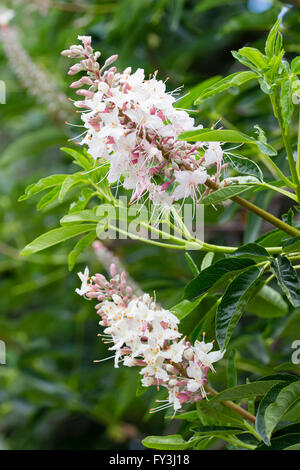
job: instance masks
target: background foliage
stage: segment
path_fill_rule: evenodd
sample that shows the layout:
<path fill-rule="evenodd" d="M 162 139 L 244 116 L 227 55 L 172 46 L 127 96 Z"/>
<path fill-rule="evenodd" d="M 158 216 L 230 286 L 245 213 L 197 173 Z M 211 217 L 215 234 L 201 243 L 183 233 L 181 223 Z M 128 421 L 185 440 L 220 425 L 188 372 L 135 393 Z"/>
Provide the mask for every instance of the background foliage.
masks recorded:
<path fill-rule="evenodd" d="M 68 274 L 67 261 L 68 244 L 24 259 L 19 257 L 19 251 L 39 234 L 57 226 L 58 217 L 67 211 L 72 195 L 60 206 L 51 205 L 36 213 L 34 198 L 22 203 L 16 201 L 27 185 L 48 174 L 73 172 L 74 168 L 69 158 L 59 150 L 75 132 L 55 115 L 23 86 L 1 49 L 0 58 L 0 78 L 7 84 L 7 103 L 0 107 L 1 130 L 0 185 L 0 296 L 1 300 L 0 337 L 7 345 L 7 365 L 0 365 L 0 447 L 16 449 L 90 448 L 139 448 L 141 439 L 147 434 L 177 434 L 181 421 L 170 422 L 161 415 L 147 415 L 153 396 L 151 392 L 135 398 L 137 372 L 129 369 L 113 370 L 111 363 L 93 364 L 92 360 L 106 356 L 105 349 L 97 339 L 97 320 L 92 307 L 73 292 L 78 283 L 75 273 L 88 263 L 92 272 L 103 270 L 91 249 L 80 257 L 74 271 Z M 225 75 L 240 70 L 238 63 L 233 61 L 230 51 L 248 45 L 261 48 L 266 34 L 284 6 L 282 2 L 202 0 L 121 0 L 93 2 L 5 2 L 17 12 L 13 22 L 18 28 L 20 41 L 35 63 L 44 68 L 67 98 L 69 79 L 65 77 L 69 63 L 59 52 L 75 42 L 78 34 L 92 34 L 95 48 L 101 50 L 104 58 L 118 52 L 120 66 L 144 67 L 148 74 L 158 69 L 160 78 L 169 77 L 169 90 L 184 84 L 186 90 L 215 75 Z M 273 373 L 277 365 L 290 361 L 292 340 L 300 337 L 299 310 L 285 306 L 290 309 L 287 316 L 256 316 L 250 310 L 240 323 L 230 344 L 229 353 L 237 368 L 239 382 Z M 127 241 L 110 242 L 110 247 L 122 260 L 130 273 L 145 291 L 156 291 L 158 300 L 166 307 L 171 307 L 180 300 L 185 285 L 192 277 L 183 254 Z M 269 143 L 277 146 L 279 137 L 266 95 L 262 94 L 256 84 L 250 82 L 238 89 L 232 88 L 219 97 L 206 100 L 198 106 L 200 121 L 207 127 L 221 118 L 223 124 L 253 134 L 257 124 L 266 131 Z M 206 209 L 206 240 L 213 243 L 234 245 L 251 242 L 270 227 L 252 215 L 248 217 L 233 204 L 217 211 L 212 208 Z M 299 8 L 294 4 L 284 15 L 285 47 L 290 57 L 299 53 Z M 267 190 L 257 196 L 259 205 L 279 216 L 288 211 L 290 204 L 280 197 L 271 200 L 271 194 Z M 229 379 L 234 386 L 236 378 L 226 376 L 227 358 L 220 363 L 214 385 L 219 389 L 225 388 Z M 195 326 L 209 305 L 202 305 L 183 325 L 187 330 Z M 283 171 L 287 164 L 283 152 L 279 153 L 276 161 Z M 76 123 L 78 118 L 70 106 L 68 121 Z M 204 255 L 193 252 L 194 260 L 200 264 Z M 40 3 L 49 3 L 47 13 L 39 8 Z M 224 445 L 216 440 L 210 445 L 215 448 Z M 188 429 L 183 429 L 184 436 L 188 436 Z M 259 154 L 251 156 L 259 161 Z"/>

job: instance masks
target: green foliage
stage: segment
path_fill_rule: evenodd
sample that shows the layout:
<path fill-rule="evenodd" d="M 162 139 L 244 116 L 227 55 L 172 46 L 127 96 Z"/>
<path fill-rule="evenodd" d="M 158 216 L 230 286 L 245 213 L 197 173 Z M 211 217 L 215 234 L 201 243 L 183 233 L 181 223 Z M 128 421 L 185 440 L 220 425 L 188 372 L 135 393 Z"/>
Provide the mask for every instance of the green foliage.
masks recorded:
<path fill-rule="evenodd" d="M 89 2 L 84 10 L 65 11 L 52 6 L 45 17 L 33 9 L 25 22 L 26 5 L 17 7 L 16 24 L 21 31 L 21 41 L 34 60 L 53 75 L 59 89 L 69 95 L 65 72 L 66 64 L 59 54 L 79 34 L 91 34 L 105 56 L 118 52 L 120 66 L 144 67 L 147 74 L 158 68 L 163 80 L 169 75 L 169 90 L 185 84 L 185 89 L 175 105 L 180 109 L 193 108 L 196 122 L 204 125 L 203 129 L 180 135 L 185 141 L 222 142 L 228 151 L 223 161 L 227 164 L 226 185 L 204 195 L 207 246 L 194 245 L 195 240 L 177 243 L 170 239 L 165 247 L 144 245 L 137 241 L 109 240 L 108 245 L 122 260 L 143 291 L 156 293 L 158 302 L 175 313 L 181 321 L 182 331 L 193 342 L 205 333 L 208 340 L 216 338 L 220 347 L 227 350 L 215 375 L 210 374 L 209 382 L 221 392 L 184 409 L 184 413 L 173 416 L 179 422 L 178 435 L 163 435 L 173 415 L 144 417 L 151 401 L 162 396 L 141 386 L 141 378 L 134 368 L 113 369 L 111 363 L 92 365 L 93 358 L 106 357 L 106 347 L 96 342 L 97 320 L 91 314 L 91 308 L 73 293 L 78 284 L 74 274 L 68 275 L 67 268 L 81 270 L 87 263 L 93 272 L 102 270 L 91 247 L 94 240 L 123 215 L 116 189 L 109 187 L 106 179 L 107 165 L 100 167 L 82 147 L 65 147 L 68 136 L 73 139 L 77 132 L 53 117 L 45 104 L 38 104 L 21 85 L 0 51 L 1 78 L 8 84 L 8 102 L 0 109 L 2 153 L 0 159 L 1 172 L 0 213 L 0 291 L 1 297 L 0 340 L 7 342 L 7 366 L 0 365 L 1 402 L 0 447 L 16 449 L 77 448 L 134 448 L 143 435 L 154 434 L 142 440 L 144 447 L 164 450 L 213 449 L 221 443 L 228 449 L 300 449 L 299 366 L 291 362 L 291 343 L 300 337 L 299 318 L 300 295 L 297 271 L 300 254 L 299 236 L 292 237 L 283 230 L 264 225 L 256 215 L 240 211 L 231 198 L 239 194 L 295 227 L 299 225 L 298 211 L 300 170 L 292 162 L 297 150 L 297 140 L 300 57 L 291 57 L 299 51 L 298 8 L 292 7 L 284 17 L 284 29 L 279 20 L 271 27 L 280 12 L 276 3 L 263 13 L 249 12 L 246 2 L 232 0 L 229 8 L 220 1 L 187 2 L 123 0 L 119 2 Z M 225 404 L 228 400 L 257 416 L 255 426 Z M 75 112 L 68 120 L 79 123 Z M 232 48 L 238 48 L 232 53 L 235 63 L 227 52 Z M 172 243 L 183 251 L 169 250 Z M 269 32 L 264 45 L 262 31 Z M 109 215 L 113 207 L 117 216 Z M 40 212 L 35 214 L 34 202 Z M 280 28 L 285 32 L 284 43 Z M 275 373 L 282 370 L 291 374 Z"/>

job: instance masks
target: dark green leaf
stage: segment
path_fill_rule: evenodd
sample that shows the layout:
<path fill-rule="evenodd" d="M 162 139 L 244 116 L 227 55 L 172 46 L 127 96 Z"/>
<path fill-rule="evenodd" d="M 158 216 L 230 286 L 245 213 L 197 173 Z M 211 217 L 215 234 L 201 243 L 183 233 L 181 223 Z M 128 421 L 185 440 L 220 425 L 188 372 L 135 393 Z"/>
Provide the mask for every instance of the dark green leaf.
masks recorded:
<path fill-rule="evenodd" d="M 272 387 L 279 382 L 275 380 L 273 381 L 261 381 L 253 382 L 248 384 L 240 385 L 227 389 L 221 392 L 210 400 L 213 402 L 217 402 L 231 400 L 235 400 L 239 401 L 254 397 L 263 395 L 269 391 Z M 286 386 L 286 382 L 282 382 L 285 384 Z"/>
<path fill-rule="evenodd" d="M 269 255 L 265 248 L 255 243 L 249 243 L 247 244 L 242 246 L 238 248 L 235 252 L 231 254 L 231 256 L 235 256 L 252 258 L 253 257 L 255 259 L 259 258 L 260 259 L 264 259 L 269 258 Z"/>
<path fill-rule="evenodd" d="M 280 421 L 284 415 L 300 398 L 300 380 L 286 385 L 286 383 L 275 384 L 266 394 L 260 403 L 256 418 L 256 429 L 266 445 L 270 445 L 270 438 L 276 426 Z"/>
<path fill-rule="evenodd" d="M 261 170 L 257 164 L 253 161 L 247 158 L 243 157 L 237 157 L 239 156 L 225 154 L 224 157 L 224 162 L 229 164 L 234 170 L 241 174 L 254 176 L 255 177 L 262 181 L 263 179 L 263 175 Z"/>
<path fill-rule="evenodd" d="M 237 276 L 227 288 L 218 307 L 216 317 L 216 337 L 220 348 L 225 349 L 240 318 L 247 304 L 254 292 L 259 281 L 259 278 L 263 271 L 254 265 Z"/>
<path fill-rule="evenodd" d="M 300 306 L 300 287 L 298 278 L 297 273 L 289 260 L 286 256 L 278 255 L 278 257 L 272 260 L 271 267 L 272 270 L 277 279 L 279 285 L 293 306 L 296 307 Z"/>
<path fill-rule="evenodd" d="M 202 294 L 211 288 L 215 284 L 224 276 L 229 273 L 233 273 L 242 270 L 256 263 L 250 259 L 227 258 L 221 260 L 205 269 L 194 279 L 186 286 L 184 293 L 185 298 L 189 299 L 193 298 Z"/>

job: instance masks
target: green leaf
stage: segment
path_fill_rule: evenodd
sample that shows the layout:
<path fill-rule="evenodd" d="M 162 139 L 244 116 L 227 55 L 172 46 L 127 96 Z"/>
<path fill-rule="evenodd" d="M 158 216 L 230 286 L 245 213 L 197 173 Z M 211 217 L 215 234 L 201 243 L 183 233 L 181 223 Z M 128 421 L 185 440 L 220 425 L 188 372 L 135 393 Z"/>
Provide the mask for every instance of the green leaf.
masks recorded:
<path fill-rule="evenodd" d="M 270 445 L 270 438 L 275 428 L 285 414 L 296 402 L 300 400 L 300 380 L 286 385 L 286 383 L 275 384 L 266 394 L 260 403 L 257 413 L 256 420 L 256 429 L 266 445 Z"/>
<path fill-rule="evenodd" d="M 211 266 L 215 253 L 213 252 L 207 252 L 204 257 L 201 264 L 201 271 L 202 271 L 208 267 Z"/>
<path fill-rule="evenodd" d="M 287 237 L 286 233 L 278 229 L 275 229 L 261 236 L 255 240 L 255 242 L 262 246 L 266 247 L 268 246 L 272 247 L 281 245 Z"/>
<path fill-rule="evenodd" d="M 74 149 L 65 147 L 62 147 L 60 150 L 66 153 L 71 156 L 74 160 L 74 163 L 86 170 L 90 170 L 93 166 L 95 163 L 93 159 L 89 160 L 89 159 L 84 153 Z"/>
<path fill-rule="evenodd" d="M 269 258 L 269 255 L 265 248 L 255 243 L 248 243 L 238 248 L 235 252 L 230 255 L 232 256 L 245 257 L 257 259 L 257 258 L 261 260 Z"/>
<path fill-rule="evenodd" d="M 198 275 L 200 271 L 199 270 L 196 264 L 192 258 L 189 253 L 186 252 L 185 255 L 186 260 L 189 267 L 193 275 L 196 276 Z"/>
<path fill-rule="evenodd" d="M 216 317 L 216 337 L 220 348 L 225 349 L 240 318 L 246 306 L 258 284 L 260 275 L 262 274 L 263 270 L 255 266 L 253 266 L 237 276 L 231 283 L 226 290 L 218 307 Z"/>
<path fill-rule="evenodd" d="M 200 103 L 203 100 L 213 96 L 226 90 L 232 87 L 238 87 L 252 79 L 257 78 L 257 76 L 254 72 L 248 71 L 244 71 L 242 72 L 237 72 L 230 75 L 224 78 L 219 79 L 209 86 L 205 87 L 201 90 L 197 90 L 198 92 L 196 96 L 198 96 L 194 103 L 195 105 Z"/>
<path fill-rule="evenodd" d="M 201 203 L 205 205 L 217 204 L 225 200 L 229 199 L 250 189 L 254 187 L 252 186 L 254 185 L 232 184 L 219 189 L 209 194 L 201 199 Z"/>
<path fill-rule="evenodd" d="M 191 445 L 191 443 L 184 440 L 181 435 L 170 435 L 166 436 L 149 436 L 144 439 L 142 443 L 145 447 L 160 450 L 181 450 L 188 449 Z"/>
<path fill-rule="evenodd" d="M 221 79 L 221 76 L 216 76 L 203 81 L 194 87 L 190 90 L 181 98 L 177 101 L 176 102 L 176 108 L 181 108 L 186 109 L 190 108 L 193 104 L 197 97 L 207 90 L 208 90 Z"/>
<path fill-rule="evenodd" d="M 296 236 L 288 240 L 282 244 L 283 252 L 288 253 L 300 251 L 300 236 Z"/>
<path fill-rule="evenodd" d="M 267 144 L 253 138 L 241 132 L 234 130 L 214 130 L 205 128 L 191 131 L 187 131 L 180 134 L 178 138 L 188 141 L 212 142 L 235 143 L 245 143 L 255 145 L 259 148 L 262 153 L 269 155 L 276 155 L 277 153 L 275 149 L 271 146 Z"/>
<path fill-rule="evenodd" d="M 185 420 L 189 422 L 199 421 L 199 417 L 197 411 L 195 410 L 191 411 L 188 411 L 183 413 L 177 414 L 174 417 L 173 415 L 167 416 L 167 419 L 174 419 Z"/>
<path fill-rule="evenodd" d="M 73 237 L 92 230 L 97 226 L 94 224 L 81 224 L 79 225 L 75 225 L 57 228 L 50 231 L 40 236 L 33 241 L 24 248 L 21 252 L 21 256 L 27 256 L 62 242 Z"/>
<path fill-rule="evenodd" d="M 254 450 L 300 450 L 300 433 L 296 433 L 294 434 L 290 434 L 284 435 L 280 437 L 274 437 L 271 441 L 269 446 L 264 445 L 266 444 L 261 444 Z"/>
<path fill-rule="evenodd" d="M 58 196 L 60 191 L 60 187 L 59 186 L 53 188 L 44 195 L 40 200 L 37 205 L 37 210 L 41 210 L 45 208 L 51 204 L 58 199 Z"/>
<path fill-rule="evenodd" d="M 25 193 L 21 196 L 19 197 L 18 201 L 23 201 L 38 193 L 47 189 L 52 188 L 57 186 L 61 186 L 64 181 L 68 176 L 69 175 L 64 174 L 60 174 L 58 175 L 52 175 L 41 179 L 36 183 L 34 183 L 30 185 L 25 189 Z"/>
<path fill-rule="evenodd" d="M 200 420 L 204 424 L 210 420 L 209 425 L 212 419 L 214 424 L 235 424 L 243 422 L 243 418 L 238 414 L 233 411 L 220 402 L 218 402 L 212 399 L 207 400 L 200 400 L 197 404 L 197 409 Z"/>
<path fill-rule="evenodd" d="M 86 248 L 92 244 L 96 237 L 96 232 L 92 231 L 80 239 L 76 244 L 70 253 L 69 252 L 68 261 L 69 271 L 72 271 L 78 257 L 85 249 Z"/>
<path fill-rule="evenodd" d="M 279 383 L 279 381 L 273 380 L 267 381 L 258 381 L 247 384 L 240 385 L 224 390 L 210 400 L 212 402 L 221 402 L 229 400 L 233 401 L 235 400 L 239 401 L 249 399 L 247 398 L 252 398 L 263 395 L 269 391 L 273 386 Z M 286 381 L 282 383 L 286 385 Z"/>
<path fill-rule="evenodd" d="M 298 278 L 297 273 L 289 260 L 286 256 L 278 255 L 277 258 L 272 260 L 271 264 L 271 268 L 277 280 L 278 284 L 293 306 L 296 307 L 300 306 L 300 286 Z"/>
<path fill-rule="evenodd" d="M 251 265 L 255 264 L 253 260 L 249 259 L 244 259 L 232 258 L 227 258 L 219 261 L 200 272 L 198 276 L 187 284 L 184 292 L 184 296 L 186 299 L 190 299 L 200 295 L 207 291 L 223 277 L 227 274 L 229 274 L 245 269 Z"/>
<path fill-rule="evenodd" d="M 263 286 L 256 294 L 248 303 L 246 307 L 246 311 L 250 313 L 254 314 L 262 318 L 272 318 L 281 317 L 287 315 L 289 309 L 288 305 L 281 296 L 279 292 L 267 285 L 263 285 Z"/>
<path fill-rule="evenodd" d="M 259 50 L 251 47 L 244 47 L 238 50 L 239 56 L 244 58 L 248 64 L 248 60 L 251 64 L 251 66 L 258 70 L 264 70 L 267 68 L 268 64 L 265 57 L 264 56 Z"/>
<path fill-rule="evenodd" d="M 270 31 L 266 41 L 265 47 L 265 51 L 266 55 L 269 60 L 274 56 L 275 52 L 275 48 L 276 38 L 281 22 L 281 18 L 279 18 L 273 26 Z"/>
<path fill-rule="evenodd" d="M 210 436 L 216 436 L 231 435 L 240 434 L 241 432 L 245 432 L 245 429 L 241 427 L 225 426 L 196 426 L 198 427 L 193 427 L 191 430 L 198 435 L 204 434 Z"/>
<path fill-rule="evenodd" d="M 96 215 L 95 211 L 90 209 L 74 212 L 72 212 L 64 216 L 60 221 L 61 225 L 72 224 L 82 222 L 97 222 L 99 221 L 101 217 Z"/>
<path fill-rule="evenodd" d="M 283 127 L 288 127 L 291 121 L 292 116 L 294 108 L 292 100 L 292 90 L 291 83 L 289 77 L 288 77 L 282 82 L 281 87 L 280 102 L 281 110 L 281 114 L 283 122 Z"/>
<path fill-rule="evenodd" d="M 197 306 L 199 305 L 202 300 L 202 297 L 199 297 L 193 301 L 192 302 L 186 299 L 183 300 L 170 309 L 177 317 L 181 320 L 187 316 L 194 311 Z"/>
<path fill-rule="evenodd" d="M 298 56 L 294 58 L 291 63 L 291 71 L 295 74 L 297 75 L 300 74 L 300 57 Z"/>
<path fill-rule="evenodd" d="M 227 366 L 226 370 L 227 374 L 227 387 L 230 388 L 235 387 L 237 384 L 237 372 L 235 364 L 236 353 L 236 349 L 232 349 L 229 354 L 229 356 L 227 360 Z"/>
<path fill-rule="evenodd" d="M 224 155 L 224 162 L 229 164 L 234 170 L 241 174 L 254 176 L 255 177 L 262 181 L 263 179 L 263 175 L 261 170 L 257 164 L 253 161 L 249 159 L 244 157 L 240 157 L 232 155 Z"/>
<path fill-rule="evenodd" d="M 66 177 L 62 184 L 61 189 L 59 194 L 59 198 L 60 202 L 62 202 L 66 194 L 74 187 L 80 184 L 84 184 L 88 183 L 88 180 L 80 173 L 76 173 Z"/>
<path fill-rule="evenodd" d="M 140 375 L 138 376 L 136 392 L 136 397 L 138 397 L 144 394 L 148 389 L 148 388 L 143 386 L 141 382 L 142 378 L 142 376 Z"/>
<path fill-rule="evenodd" d="M 236 143 L 247 143 L 254 144 L 257 142 L 252 138 L 241 132 L 234 130 L 214 130 L 207 128 L 190 131 L 187 131 L 180 134 L 178 138 L 183 140 L 190 141 L 213 142 Z"/>

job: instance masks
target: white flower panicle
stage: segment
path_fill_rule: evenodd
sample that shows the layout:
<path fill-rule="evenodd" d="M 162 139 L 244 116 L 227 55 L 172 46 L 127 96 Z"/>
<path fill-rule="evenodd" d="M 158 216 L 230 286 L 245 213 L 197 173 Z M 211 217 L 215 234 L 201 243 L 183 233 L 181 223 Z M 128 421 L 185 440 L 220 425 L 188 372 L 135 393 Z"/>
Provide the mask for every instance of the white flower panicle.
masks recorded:
<path fill-rule="evenodd" d="M 121 72 L 113 65 L 118 56 L 114 55 L 107 59 L 101 67 L 99 63 L 100 52 L 95 52 L 91 46 L 91 36 L 78 36 L 83 45 L 75 45 L 62 52 L 63 55 L 81 60 L 70 68 L 69 73 L 71 75 L 81 72 L 87 73 L 70 85 L 82 99 L 75 102 L 75 106 L 83 109 L 81 116 L 86 130 L 80 144 L 87 144 L 90 155 L 97 161 L 110 163 L 108 178 L 109 183 L 122 182 L 124 188 L 133 191 L 132 200 L 138 199 L 147 193 L 154 204 L 170 205 L 174 201 L 190 196 L 196 201 L 200 200 L 202 188 L 208 177 L 207 168 L 216 165 L 216 174 L 209 177 L 218 180 L 222 167 L 222 149 L 219 143 L 207 144 L 202 142 L 190 143 L 177 139 L 182 132 L 200 129 L 203 125 L 195 126 L 194 119 L 190 117 L 186 111 L 176 108 L 174 93 L 167 93 L 165 82 L 157 79 L 157 71 L 147 80 L 143 69 L 138 69 L 133 74 L 130 67 Z"/>
<path fill-rule="evenodd" d="M 115 265 L 111 265 L 111 277 L 110 282 L 101 274 L 89 277 L 88 267 L 84 273 L 78 273 L 83 285 L 76 291 L 79 295 L 83 295 L 90 299 L 96 299 L 100 302 L 95 307 L 101 318 L 100 325 L 104 327 L 104 333 L 99 335 L 106 344 L 112 344 L 109 348 L 114 354 L 106 359 L 114 358 L 115 367 L 119 367 L 119 362 L 128 367 L 141 366 L 142 386 L 147 387 L 152 385 L 166 387 L 168 391 L 168 399 L 160 406 L 151 410 L 151 412 L 173 407 L 175 412 L 181 408 L 183 403 L 194 403 L 206 397 L 205 387 L 209 370 L 214 371 L 213 363 L 221 359 L 226 351 L 212 351 L 213 343 L 205 343 L 205 341 L 196 341 L 193 346 L 178 330 L 180 321 L 173 313 L 158 306 L 148 294 L 138 297 L 133 295 L 131 288 L 127 286 L 125 273 L 117 274 Z"/>

